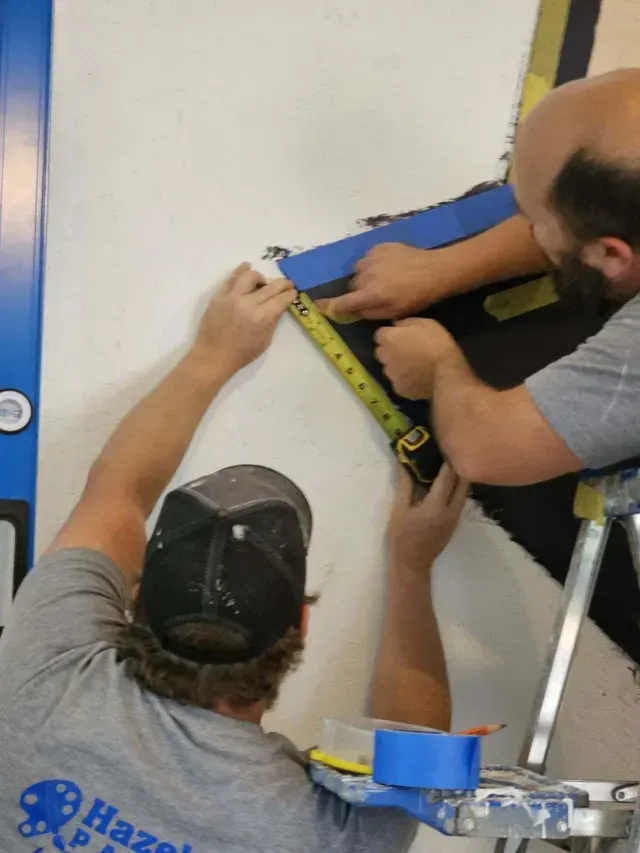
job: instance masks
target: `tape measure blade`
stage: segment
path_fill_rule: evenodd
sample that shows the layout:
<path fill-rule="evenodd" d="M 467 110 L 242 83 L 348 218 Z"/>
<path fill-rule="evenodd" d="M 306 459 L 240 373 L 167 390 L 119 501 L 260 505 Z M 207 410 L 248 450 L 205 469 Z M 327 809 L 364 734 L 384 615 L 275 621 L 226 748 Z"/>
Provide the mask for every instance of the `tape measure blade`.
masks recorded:
<path fill-rule="evenodd" d="M 362 364 L 329 322 L 317 308 L 307 294 L 299 293 L 297 298 L 289 308 L 290 312 L 316 344 L 367 408 L 390 439 L 398 438 L 411 428 L 411 422 L 394 404 L 385 390 Z"/>

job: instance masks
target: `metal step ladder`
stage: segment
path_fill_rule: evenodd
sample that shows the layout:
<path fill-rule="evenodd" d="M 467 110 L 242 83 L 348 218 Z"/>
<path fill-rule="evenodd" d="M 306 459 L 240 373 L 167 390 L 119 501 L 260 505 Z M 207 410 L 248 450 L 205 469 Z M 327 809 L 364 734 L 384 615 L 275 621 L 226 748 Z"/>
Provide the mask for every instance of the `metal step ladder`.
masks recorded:
<path fill-rule="evenodd" d="M 348 802 L 362 806 L 401 808 L 417 819 L 446 835 L 498 839 L 495 853 L 523 853 L 530 839 L 542 839 L 573 853 L 640 853 L 640 799 L 637 781 L 561 780 L 548 779 L 544 774 L 551 741 L 567 685 L 582 626 L 590 607 L 611 525 L 616 521 L 624 524 L 634 565 L 640 582 L 640 460 L 584 475 L 576 497 L 576 514 L 583 518 L 565 583 L 562 602 L 521 753 L 518 766 L 491 766 L 483 768 L 479 789 L 470 792 L 396 788 L 377 784 L 369 777 L 347 775 L 319 763 L 312 763 L 310 770 L 313 780 Z"/>
<path fill-rule="evenodd" d="M 612 524 L 617 521 L 624 525 L 635 570 L 640 583 L 640 470 L 635 459 L 633 467 L 624 465 L 585 475 L 580 483 L 576 497 L 576 513 L 583 518 L 565 583 L 562 607 L 559 613 L 539 687 L 535 698 L 530 721 L 519 758 L 520 766 L 535 773 L 544 774 L 552 739 L 575 655 L 581 629 L 591 603 Z M 579 780 L 567 784 L 588 794 L 587 824 L 574 833 L 574 837 L 609 840 L 618 837 L 618 830 L 613 832 L 612 814 L 624 815 L 627 843 L 621 847 L 630 853 L 640 853 L 640 801 L 637 784 L 626 782 L 603 782 Z M 527 840 L 514 844 L 501 839 L 496 846 L 496 853 L 516 850 L 521 853 L 526 849 Z M 585 845 L 583 841 L 571 845 L 570 849 L 583 850 Z M 611 846 L 600 842 L 599 847 Z"/>

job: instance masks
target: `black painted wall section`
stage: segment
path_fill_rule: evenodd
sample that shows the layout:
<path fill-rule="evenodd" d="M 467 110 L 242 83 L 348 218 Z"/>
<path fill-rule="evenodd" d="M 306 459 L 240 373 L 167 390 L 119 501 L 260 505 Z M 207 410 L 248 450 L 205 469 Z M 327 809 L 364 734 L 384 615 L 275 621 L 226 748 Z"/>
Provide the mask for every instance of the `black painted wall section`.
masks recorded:
<path fill-rule="evenodd" d="M 559 61 L 555 85 L 559 86 L 567 82 L 585 77 L 588 71 L 601 7 L 601 0 L 572 0 L 569 11 L 565 37 Z"/>
<path fill-rule="evenodd" d="M 442 302 L 423 314 L 439 321 L 454 335 L 475 370 L 485 381 L 498 388 L 513 387 L 539 369 L 574 350 L 578 345 L 601 328 L 613 309 L 606 305 L 577 308 L 573 305 L 561 302 L 501 323 L 485 312 L 481 303 L 489 293 L 498 292 L 519 282 L 506 282 Z M 578 476 L 567 476 L 550 482 L 522 488 L 474 486 L 474 496 L 488 513 L 561 584 L 566 576 L 579 524 L 571 511 Z M 640 592 L 622 526 L 616 524 L 609 542 L 590 614 L 600 628 L 635 661 L 640 664 Z M 407 401 L 395 396 L 373 356 L 373 333 L 382 324 L 365 321 L 348 325 L 337 325 L 336 329 L 360 360 L 384 386 L 398 405 L 414 422 L 428 425 L 428 405 L 424 402 Z M 307 291 L 313 299 L 344 293 L 349 279 L 342 279 Z"/>

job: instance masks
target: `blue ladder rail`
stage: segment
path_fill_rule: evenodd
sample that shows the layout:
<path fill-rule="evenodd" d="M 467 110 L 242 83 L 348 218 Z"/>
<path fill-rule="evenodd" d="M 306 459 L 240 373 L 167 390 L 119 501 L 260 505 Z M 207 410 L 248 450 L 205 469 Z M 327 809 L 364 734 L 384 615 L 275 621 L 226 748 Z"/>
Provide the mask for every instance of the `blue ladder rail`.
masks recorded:
<path fill-rule="evenodd" d="M 32 562 L 36 486 L 45 220 L 52 21 L 52 0 L 0 0 L 0 520 L 9 521 L 14 528 L 13 585 L 15 589 Z"/>
<path fill-rule="evenodd" d="M 310 776 L 315 783 L 331 791 L 344 801 L 360 807 L 400 808 L 419 821 L 445 835 L 492 838 L 510 837 L 552 839 L 563 839 L 571 836 L 574 812 L 589 806 L 589 798 L 586 792 L 570 785 L 541 776 L 522 768 L 498 765 L 483 767 L 479 789 L 475 791 L 439 791 L 411 788 L 389 787 L 375 783 L 370 776 L 359 776 L 344 774 L 318 762 L 311 762 L 309 766 Z"/>

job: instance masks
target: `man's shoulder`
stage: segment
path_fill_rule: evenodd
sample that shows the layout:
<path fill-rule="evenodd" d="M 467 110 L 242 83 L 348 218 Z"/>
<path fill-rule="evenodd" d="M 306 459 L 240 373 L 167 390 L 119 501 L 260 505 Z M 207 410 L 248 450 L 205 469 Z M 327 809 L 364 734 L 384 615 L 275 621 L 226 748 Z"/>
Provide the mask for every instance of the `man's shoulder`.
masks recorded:
<path fill-rule="evenodd" d="M 56 691 L 63 689 L 73 676 L 83 672 L 86 678 L 86 667 L 78 667 L 78 661 L 92 657 L 98 652 L 115 647 L 126 623 L 127 594 L 123 579 L 116 566 L 103 554 L 82 548 L 51 553 L 39 560 L 20 586 L 7 618 L 0 644 L 0 677 L 4 686 L 3 699 L 17 707 L 29 692 L 42 698 L 55 683 Z"/>
<path fill-rule="evenodd" d="M 626 302 L 624 307 L 626 307 L 640 315 L 640 290 L 638 293 Z"/>
<path fill-rule="evenodd" d="M 113 580 L 117 581 L 118 585 L 124 584 L 122 573 L 118 567 L 108 555 L 99 550 L 83 547 L 69 547 L 45 551 L 37 560 L 32 570 L 26 576 L 39 575 L 52 569 L 63 568 L 91 569 Z"/>
<path fill-rule="evenodd" d="M 598 371 L 603 369 L 605 372 L 597 374 L 598 379 L 619 381 L 615 371 L 618 365 L 626 365 L 626 371 L 636 375 L 640 368 L 637 357 L 640 350 L 640 293 L 619 307 L 610 317 L 598 333 L 587 339 L 572 356 L 560 361 L 560 365 L 565 362 Z M 598 381 L 593 387 L 596 394 L 600 390 Z M 607 373 L 612 367 L 613 373 Z"/>
<path fill-rule="evenodd" d="M 379 851 L 407 851 L 415 836 L 417 823 L 401 810 L 359 807 L 344 801 L 335 794 L 313 783 L 308 774 L 306 753 L 300 751 L 285 736 L 269 733 L 268 738 L 281 762 L 276 783 L 279 818 L 275 833 L 289 839 L 295 838 L 308 853 L 330 849 L 338 853 L 375 853 Z"/>
<path fill-rule="evenodd" d="M 615 312 L 611 316 L 603 328 L 605 329 L 617 326 L 621 323 L 627 325 L 637 331 L 637 327 L 640 326 L 640 292 L 633 297 L 619 306 Z"/>
<path fill-rule="evenodd" d="M 128 597 L 125 580 L 117 565 L 105 554 L 96 550 L 85 548 L 68 548 L 47 552 L 38 559 L 32 569 L 28 571 L 18 590 L 10 613 L 17 610 L 19 612 L 26 607 L 48 607 L 52 605 L 63 605 L 67 594 L 78 596 L 85 594 L 96 594 L 101 597 L 105 595 L 120 602 L 124 602 Z"/>

